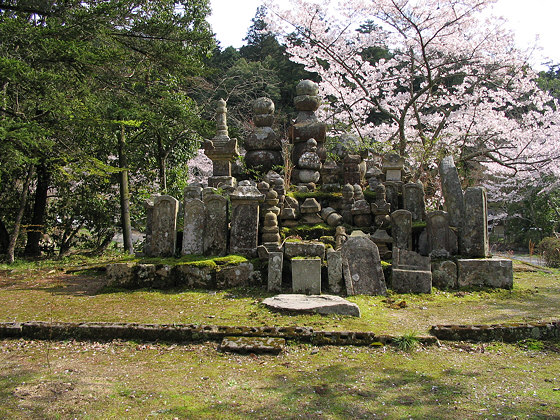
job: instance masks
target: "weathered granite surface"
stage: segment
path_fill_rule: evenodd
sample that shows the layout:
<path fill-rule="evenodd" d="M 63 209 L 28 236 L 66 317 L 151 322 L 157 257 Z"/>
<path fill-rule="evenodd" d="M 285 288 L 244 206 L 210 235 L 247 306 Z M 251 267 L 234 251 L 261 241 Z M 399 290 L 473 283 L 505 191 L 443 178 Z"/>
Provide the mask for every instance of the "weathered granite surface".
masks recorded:
<path fill-rule="evenodd" d="M 350 302 L 345 299 L 338 296 L 328 295 L 313 295 L 291 294 L 283 294 L 265 299 L 262 303 L 270 309 L 281 310 L 292 312 L 346 315 L 360 317 L 360 308 L 354 303 Z"/>
<path fill-rule="evenodd" d="M 513 264 L 511 260 L 507 259 L 457 259 L 458 275 L 458 287 L 473 287 L 471 286 L 511 289 L 513 286 Z"/>

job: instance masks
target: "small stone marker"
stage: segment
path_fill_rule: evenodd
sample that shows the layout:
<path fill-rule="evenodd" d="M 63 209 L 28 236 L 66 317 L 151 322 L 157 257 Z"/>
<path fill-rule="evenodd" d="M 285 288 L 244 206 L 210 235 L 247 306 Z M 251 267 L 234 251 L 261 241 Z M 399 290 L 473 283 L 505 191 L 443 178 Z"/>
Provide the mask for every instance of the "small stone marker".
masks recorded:
<path fill-rule="evenodd" d="M 404 209 L 411 212 L 413 222 L 421 221 L 425 219 L 425 204 L 424 197 L 425 195 L 423 185 L 420 183 L 408 183 L 403 186 L 403 205 Z"/>
<path fill-rule="evenodd" d="M 282 252 L 270 252 L 268 258 L 268 291 L 273 292 L 280 292 L 282 287 L 283 254 Z"/>
<path fill-rule="evenodd" d="M 486 287 L 510 289 L 513 287 L 513 264 L 511 260 L 505 259 L 499 259 L 461 259 L 457 260 L 458 276 L 458 287 L 466 287 L 481 286 Z"/>
<path fill-rule="evenodd" d="M 228 223 L 228 200 L 224 197 L 216 193 L 205 195 L 204 201 L 207 211 L 206 228 L 204 238 L 204 251 L 205 255 L 225 255 L 227 251 Z"/>
<path fill-rule="evenodd" d="M 356 304 L 348 301 L 342 297 L 330 295 L 314 295 L 292 294 L 281 294 L 270 298 L 264 299 L 262 303 L 270 309 L 291 312 L 346 315 L 360 317 L 360 309 Z"/>
<path fill-rule="evenodd" d="M 165 195 L 155 197 L 152 218 L 152 236 L 150 246 L 151 256 L 167 257 L 175 255 L 176 239 L 176 227 L 178 207 L 178 200 L 171 196 Z"/>
<path fill-rule="evenodd" d="M 403 249 L 412 250 L 412 213 L 407 210 L 397 210 L 391 214 L 392 230 L 393 246 Z"/>
<path fill-rule="evenodd" d="M 479 257 L 483 258 L 489 255 L 489 250 L 487 230 L 488 229 L 487 216 L 487 201 L 486 190 L 482 187 L 470 187 L 465 191 L 464 198 L 464 208 L 465 212 L 462 225 L 461 246 L 461 254 L 470 257 Z"/>
<path fill-rule="evenodd" d="M 249 353 L 258 354 L 268 353 L 271 354 L 279 354 L 284 349 L 286 342 L 284 338 L 268 337 L 224 337 L 224 338 L 220 346 L 220 350 L 238 353 L 251 354 Z"/>
<path fill-rule="evenodd" d="M 441 162 L 439 166 L 439 171 L 442 187 L 442 191 L 444 199 L 444 206 L 449 215 L 449 225 L 455 227 L 460 227 L 464 213 L 463 194 L 457 169 L 452 156 L 446 156 Z"/>
<path fill-rule="evenodd" d="M 231 216 L 230 253 L 248 256 L 255 256 L 258 243 L 259 219 L 259 204 L 263 202 L 265 197 L 260 192 L 250 181 L 241 181 L 236 189 L 230 196 L 232 209 Z"/>
<path fill-rule="evenodd" d="M 412 251 L 403 250 L 396 248 L 393 251 L 392 284 L 393 290 L 398 293 L 431 293 L 432 285 L 432 275 L 429 257 L 424 257 L 417 253 Z"/>
<path fill-rule="evenodd" d="M 343 273 L 344 278 L 348 295 L 356 295 L 360 294 L 375 295 L 386 295 L 387 291 L 378 248 L 373 241 L 366 237 L 358 236 L 352 236 L 347 240 L 342 247 Z"/>
<path fill-rule="evenodd" d="M 292 289 L 293 293 L 317 294 L 321 294 L 321 259 L 317 258 L 296 258 L 291 260 L 292 272 Z"/>
<path fill-rule="evenodd" d="M 340 250 L 336 251 L 331 248 L 327 254 L 328 275 L 328 279 L 329 291 L 332 293 L 337 294 L 341 293 L 342 289 L 343 280 L 342 261 L 342 256 Z"/>

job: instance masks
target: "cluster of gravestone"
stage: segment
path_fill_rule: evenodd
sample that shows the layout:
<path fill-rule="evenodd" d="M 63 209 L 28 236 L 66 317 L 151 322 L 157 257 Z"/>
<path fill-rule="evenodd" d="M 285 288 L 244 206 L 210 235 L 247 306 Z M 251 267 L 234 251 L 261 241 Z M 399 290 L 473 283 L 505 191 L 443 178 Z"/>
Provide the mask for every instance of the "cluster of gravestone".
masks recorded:
<path fill-rule="evenodd" d="M 254 102 L 254 132 L 242 143 L 246 151 L 244 159 L 248 174 L 263 173 L 262 178 L 237 180 L 232 174 L 232 166 L 239 157 L 237 140 L 229 137 L 226 116 L 226 104 L 221 100 L 217 110 L 217 135 L 205 143 L 204 148 L 213 165 L 213 173 L 206 186 L 194 182 L 186 188 L 182 209 L 183 217 L 182 242 L 177 244 L 177 228 L 178 200 L 169 196 L 155 196 L 147 205 L 147 225 L 145 254 L 149 256 L 173 256 L 177 254 L 221 256 L 235 254 L 268 260 L 268 290 L 277 292 L 289 290 L 293 293 L 319 294 L 326 289 L 333 294 L 386 294 L 388 287 L 399 293 L 430 293 L 433 286 L 449 289 L 472 286 L 512 288 L 513 278 L 511 261 L 489 258 L 487 230 L 487 204 L 485 188 L 473 187 L 463 191 L 452 156 L 444 158 L 439 167 L 445 210 L 426 212 L 423 185 L 412 181 L 403 158 L 394 153 L 388 153 L 378 165 L 356 146 L 357 141 L 350 136 L 343 137 L 333 151 L 339 159 L 329 160 L 325 148 L 326 124 L 318 120 L 316 112 L 320 105 L 317 85 L 309 80 L 298 83 L 295 100 L 298 116 L 290 130 L 291 158 L 291 187 L 287 192 L 284 176 L 272 170 L 285 164 L 281 140 L 272 127 L 274 120 L 274 103 L 265 97 Z M 331 235 L 313 239 L 304 238 L 305 226 L 323 226 Z M 284 231 L 300 233 L 296 236 L 281 237 Z M 391 270 L 383 269 L 382 260 L 391 262 Z"/>

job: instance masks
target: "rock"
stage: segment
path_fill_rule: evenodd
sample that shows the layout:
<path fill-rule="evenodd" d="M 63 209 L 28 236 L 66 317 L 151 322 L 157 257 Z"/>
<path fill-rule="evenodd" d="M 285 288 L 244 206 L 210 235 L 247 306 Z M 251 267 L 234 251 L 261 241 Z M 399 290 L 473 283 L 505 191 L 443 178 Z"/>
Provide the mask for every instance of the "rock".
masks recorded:
<path fill-rule="evenodd" d="M 265 299 L 262 303 L 270 309 L 293 312 L 310 313 L 347 315 L 351 316 L 360 317 L 360 310 L 358 306 L 338 296 L 326 295 L 311 296 L 299 294 L 283 294 Z"/>
<path fill-rule="evenodd" d="M 489 255 L 489 248 L 487 230 L 488 232 L 487 213 L 487 203 L 486 190 L 482 187 L 470 187 L 465 191 L 464 198 L 464 215 L 462 220 L 461 241 L 461 255 L 472 257 L 479 257 L 484 258 Z"/>

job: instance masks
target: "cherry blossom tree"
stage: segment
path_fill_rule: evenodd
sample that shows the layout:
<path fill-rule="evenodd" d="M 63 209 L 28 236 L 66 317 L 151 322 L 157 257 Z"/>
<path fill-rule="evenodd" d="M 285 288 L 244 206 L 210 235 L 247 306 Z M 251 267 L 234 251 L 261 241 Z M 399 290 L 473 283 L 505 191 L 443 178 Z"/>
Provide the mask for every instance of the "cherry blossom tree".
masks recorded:
<path fill-rule="evenodd" d="M 268 1 L 268 28 L 283 38 L 288 45 L 287 51 L 295 62 L 304 64 L 307 70 L 316 72 L 321 76 L 320 89 L 328 103 L 324 109 L 333 126 L 352 131 L 366 141 L 376 141 L 412 160 L 416 178 L 433 168 L 444 154 L 453 154 L 460 166 L 474 168 L 485 167 L 493 173 L 503 173 L 529 179 L 534 171 L 560 174 L 557 158 L 560 153 L 560 119 L 557 101 L 536 86 L 537 75 L 527 63 L 528 56 L 514 47 L 513 34 L 503 29 L 503 20 L 493 17 L 489 10 L 494 0 L 347 0 L 343 2 L 291 0 L 291 7 L 283 9 L 272 1 Z"/>

